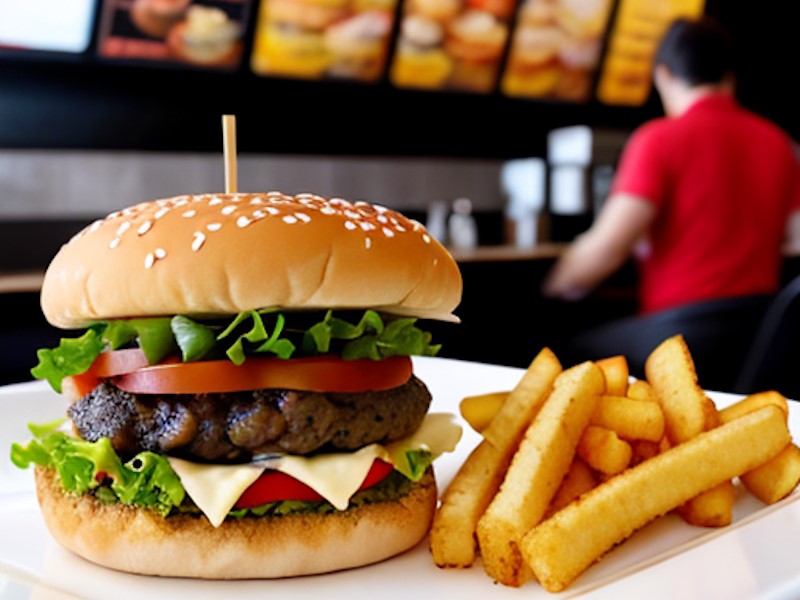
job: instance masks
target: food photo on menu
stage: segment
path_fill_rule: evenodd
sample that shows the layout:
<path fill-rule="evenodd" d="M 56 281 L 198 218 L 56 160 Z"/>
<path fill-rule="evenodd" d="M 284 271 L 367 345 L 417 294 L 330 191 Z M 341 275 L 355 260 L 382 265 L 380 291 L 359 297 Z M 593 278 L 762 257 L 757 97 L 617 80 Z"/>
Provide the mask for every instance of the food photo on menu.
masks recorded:
<path fill-rule="evenodd" d="M 262 0 L 255 32 L 251 67 L 256 74 L 307 79 L 321 79 L 330 78 L 366 82 L 376 82 L 383 76 L 390 49 L 391 37 L 395 22 L 396 0 Z"/>
<path fill-rule="evenodd" d="M 389 78 L 397 87 L 440 90 L 456 90 L 480 93 L 489 93 L 495 90 L 502 60 L 508 40 L 509 26 L 515 7 L 514 0 L 408 0 L 404 3 L 396 48 L 391 62 Z"/>
<path fill-rule="evenodd" d="M 612 0 L 525 0 L 521 3 L 512 37 L 508 60 L 502 77 L 501 88 L 503 93 L 516 97 L 551 99 L 579 102 L 590 100 L 596 70 L 600 59 L 604 37 L 613 4 Z"/>
<path fill-rule="evenodd" d="M 101 57 L 112 59 L 161 62 L 202 68 L 231 69 L 238 67 L 242 59 L 243 47 L 243 36 L 251 0 L 105 0 L 102 9 L 98 45 L 98 52 Z"/>

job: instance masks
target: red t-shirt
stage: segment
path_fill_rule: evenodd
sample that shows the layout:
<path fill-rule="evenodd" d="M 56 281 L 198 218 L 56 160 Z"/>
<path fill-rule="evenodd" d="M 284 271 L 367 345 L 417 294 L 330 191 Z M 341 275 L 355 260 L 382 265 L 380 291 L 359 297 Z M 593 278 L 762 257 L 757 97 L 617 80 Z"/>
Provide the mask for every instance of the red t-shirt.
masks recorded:
<path fill-rule="evenodd" d="M 788 214 L 800 205 L 800 169 L 789 138 L 775 125 L 741 107 L 729 94 L 717 94 L 700 98 L 681 117 L 656 119 L 639 128 L 625 146 L 612 191 L 631 194 L 645 199 L 657 208 L 657 216 L 649 232 L 650 250 L 641 260 L 640 311 L 651 312 L 691 302 L 733 296 L 774 292 L 778 290 L 782 252 Z"/>

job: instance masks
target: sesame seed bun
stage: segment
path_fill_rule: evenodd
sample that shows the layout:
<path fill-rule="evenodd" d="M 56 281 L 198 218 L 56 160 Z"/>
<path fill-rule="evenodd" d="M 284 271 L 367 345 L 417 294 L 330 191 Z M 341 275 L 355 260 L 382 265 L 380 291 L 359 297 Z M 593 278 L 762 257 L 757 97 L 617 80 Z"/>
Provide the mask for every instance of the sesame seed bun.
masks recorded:
<path fill-rule="evenodd" d="M 35 473 L 36 488 L 46 526 L 61 545 L 87 560 L 106 567 L 138 574 L 215 579 L 275 578 L 330 572 L 379 562 L 413 547 L 425 537 L 436 505 L 437 489 L 431 470 L 405 496 L 394 501 L 365 504 L 345 511 L 328 514 L 291 514 L 279 517 L 249 517 L 227 520 L 216 530 L 203 516 L 179 515 L 164 518 L 152 511 L 115 504 L 102 504 L 89 494 L 79 496 L 66 493 L 56 479 L 54 469 L 37 467 Z"/>
<path fill-rule="evenodd" d="M 393 314 L 456 321 L 452 312 L 461 300 L 462 283 L 458 268 L 450 254 L 418 223 L 384 207 L 309 194 L 291 196 L 272 192 L 260 194 L 220 194 L 188 195 L 142 203 L 114 213 L 90 225 L 61 248 L 46 271 L 41 298 L 43 312 L 50 323 L 60 328 L 78 328 L 97 320 L 168 315 L 221 316 L 264 307 L 291 309 L 349 309 L 372 308 Z"/>

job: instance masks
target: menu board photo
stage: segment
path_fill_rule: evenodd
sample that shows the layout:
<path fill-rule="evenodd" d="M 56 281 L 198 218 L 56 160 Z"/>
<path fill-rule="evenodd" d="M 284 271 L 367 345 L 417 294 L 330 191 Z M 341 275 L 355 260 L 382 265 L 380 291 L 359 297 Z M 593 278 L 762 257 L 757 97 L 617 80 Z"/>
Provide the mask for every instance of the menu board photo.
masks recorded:
<path fill-rule="evenodd" d="M 482 93 L 489 93 L 495 90 L 509 34 L 509 23 L 516 6 L 515 0 L 405 0 L 397 45 L 389 72 L 391 82 L 398 87 L 441 90 L 455 90 Z"/>
<path fill-rule="evenodd" d="M 579 102 L 586 102 L 591 98 L 592 88 L 602 49 L 602 45 L 612 7 L 612 0 L 522 0 L 512 38 L 508 61 L 502 77 L 501 90 L 507 96 Z"/>
<path fill-rule="evenodd" d="M 27 50 L 71 53 L 83 53 L 90 43 L 96 0 L 0 0 L 0 49 L 23 51 Z"/>
<path fill-rule="evenodd" d="M 332 78 L 368 82 L 378 81 L 384 74 L 395 18 L 396 0 L 262 0 L 255 33 L 251 68 L 256 74 L 308 79 Z"/>
<path fill-rule="evenodd" d="M 661 38 L 672 21 L 680 17 L 693 18 L 700 16 L 704 10 L 704 0 L 665 0 L 655 3 L 649 0 L 621 0 L 610 36 L 596 95 L 601 102 L 612 105 L 640 106 L 646 102 L 652 89 L 652 79 L 653 59 Z"/>
<path fill-rule="evenodd" d="M 162 62 L 206 68 L 231 69 L 239 66 L 243 51 L 243 36 L 250 0 L 104 0 L 98 44 L 98 54 L 104 58 Z"/>

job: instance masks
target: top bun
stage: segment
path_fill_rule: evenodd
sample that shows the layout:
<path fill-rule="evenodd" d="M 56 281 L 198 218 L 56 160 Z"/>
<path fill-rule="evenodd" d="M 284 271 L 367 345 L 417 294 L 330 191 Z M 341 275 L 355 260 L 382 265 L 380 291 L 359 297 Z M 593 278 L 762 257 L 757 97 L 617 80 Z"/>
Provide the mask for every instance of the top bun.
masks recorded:
<path fill-rule="evenodd" d="M 370 308 L 398 315 L 457 321 L 452 312 L 461 299 L 462 280 L 454 259 L 420 224 L 384 207 L 309 194 L 287 195 L 273 192 L 258 194 L 216 194 L 188 195 L 146 202 L 115 212 L 87 227 L 61 248 L 48 268 L 43 283 L 41 301 L 44 314 L 53 326 L 76 329 L 96 320 L 173 315 L 222 316 L 258 308 L 311 309 L 337 309 Z"/>

